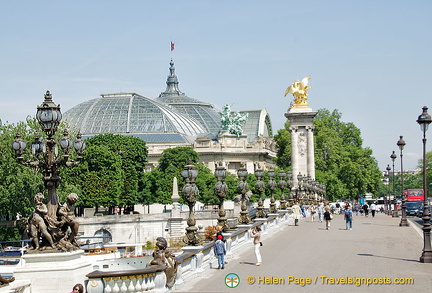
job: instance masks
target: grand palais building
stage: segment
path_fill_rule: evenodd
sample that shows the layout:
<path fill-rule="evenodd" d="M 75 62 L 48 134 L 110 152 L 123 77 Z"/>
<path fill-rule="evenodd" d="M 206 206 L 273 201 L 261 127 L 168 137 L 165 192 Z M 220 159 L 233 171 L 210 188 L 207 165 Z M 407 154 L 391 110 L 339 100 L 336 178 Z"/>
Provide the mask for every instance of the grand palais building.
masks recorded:
<path fill-rule="evenodd" d="M 158 160 L 165 149 L 180 146 L 190 146 L 200 155 L 200 162 L 213 171 L 218 164 L 223 164 L 233 175 L 244 164 L 250 174 L 257 168 L 268 169 L 274 167 L 273 159 L 276 155 L 276 144 L 272 138 L 273 134 L 270 117 L 265 108 L 258 110 L 237 111 L 241 114 L 248 113 L 248 118 L 242 126 L 243 133 L 239 135 L 231 134 L 222 130 L 220 111 L 212 104 L 189 97 L 180 91 L 178 79 L 175 73 L 174 63 L 171 59 L 169 73 L 166 83 L 166 90 L 155 99 L 151 99 L 136 93 L 117 93 L 103 94 L 98 98 L 84 102 L 72 108 L 64 113 L 64 118 L 75 130 L 80 130 L 84 137 L 89 137 L 99 134 L 109 133 L 134 136 L 143 139 L 148 147 L 147 171 L 157 166 Z"/>

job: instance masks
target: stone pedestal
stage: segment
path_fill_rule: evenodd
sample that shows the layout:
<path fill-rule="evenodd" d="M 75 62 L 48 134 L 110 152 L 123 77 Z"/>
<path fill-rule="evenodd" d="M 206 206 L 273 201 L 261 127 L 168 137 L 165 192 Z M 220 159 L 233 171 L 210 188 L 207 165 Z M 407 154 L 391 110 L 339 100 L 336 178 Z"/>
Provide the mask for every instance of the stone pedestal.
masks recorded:
<path fill-rule="evenodd" d="M 23 257 L 25 264 L 14 272 L 14 276 L 16 280 L 31 280 L 31 293 L 49 293 L 70 292 L 75 284 L 80 283 L 85 286 L 86 275 L 92 271 L 92 266 L 90 261 L 83 256 L 83 250 L 80 250 L 72 252 L 52 253 L 43 253 L 25 254 Z"/>
<path fill-rule="evenodd" d="M 298 188 L 298 181 L 297 176 L 300 172 L 304 176 L 310 175 L 312 179 L 315 179 L 314 143 L 313 132 L 314 127 L 313 124 L 313 120 L 317 113 L 312 111 L 311 107 L 305 107 L 301 108 L 291 108 L 284 116 L 290 121 L 291 143 L 291 153 L 292 169 L 294 189 Z"/>

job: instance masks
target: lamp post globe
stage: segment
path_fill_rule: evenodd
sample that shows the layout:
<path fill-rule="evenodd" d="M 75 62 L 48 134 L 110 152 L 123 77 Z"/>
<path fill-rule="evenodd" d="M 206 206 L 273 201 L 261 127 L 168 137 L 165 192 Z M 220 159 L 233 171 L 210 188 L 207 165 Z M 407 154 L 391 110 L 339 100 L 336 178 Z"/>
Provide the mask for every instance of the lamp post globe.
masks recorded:
<path fill-rule="evenodd" d="M 423 161 L 422 159 L 423 167 L 423 179 L 424 201 L 424 208 L 422 220 L 423 220 L 423 227 L 424 245 L 422 254 L 420 258 L 420 262 L 425 263 L 432 263 L 432 253 L 430 233 L 431 229 L 430 224 L 430 217 L 429 206 L 428 189 L 426 174 L 426 132 L 428 129 L 429 125 L 432 121 L 431 116 L 427 113 L 428 107 L 424 106 L 422 109 L 422 114 L 418 116 L 417 122 L 420 126 L 423 136 L 422 143 L 423 141 Z"/>

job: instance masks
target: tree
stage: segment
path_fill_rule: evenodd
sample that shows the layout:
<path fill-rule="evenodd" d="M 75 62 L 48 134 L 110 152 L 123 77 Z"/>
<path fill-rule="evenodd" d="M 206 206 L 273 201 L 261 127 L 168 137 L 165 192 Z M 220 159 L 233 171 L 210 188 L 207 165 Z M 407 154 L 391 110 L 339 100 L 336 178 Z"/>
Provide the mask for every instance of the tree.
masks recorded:
<path fill-rule="evenodd" d="M 123 182 L 124 174 L 122 168 L 122 161 L 120 155 L 114 153 L 106 146 L 100 146 L 92 145 L 87 148 L 85 163 L 80 167 L 86 169 L 83 173 L 81 184 L 83 193 L 79 201 L 85 206 L 95 206 L 97 207 L 101 205 L 111 207 L 118 206 L 121 202 L 121 198 L 124 185 Z"/>
<path fill-rule="evenodd" d="M 145 164 L 148 152 L 145 142 L 141 139 L 136 137 L 111 134 L 104 134 L 100 135 L 97 135 L 86 140 L 86 144 L 89 146 L 106 147 L 108 151 L 114 155 L 118 155 L 121 163 L 122 177 L 120 180 L 123 182 L 120 196 L 117 204 L 120 206 L 133 205 L 137 203 L 140 183 L 139 182 L 140 175 L 145 169 Z"/>
<path fill-rule="evenodd" d="M 432 193 L 431 188 L 432 190 L 432 152 L 427 152 L 426 155 L 426 182 L 428 190 L 429 195 L 431 195 Z M 415 188 L 423 188 L 423 158 L 418 160 L 418 167 L 421 171 L 421 173 L 419 174 L 421 182 L 420 185 L 417 186 L 420 186 Z"/>

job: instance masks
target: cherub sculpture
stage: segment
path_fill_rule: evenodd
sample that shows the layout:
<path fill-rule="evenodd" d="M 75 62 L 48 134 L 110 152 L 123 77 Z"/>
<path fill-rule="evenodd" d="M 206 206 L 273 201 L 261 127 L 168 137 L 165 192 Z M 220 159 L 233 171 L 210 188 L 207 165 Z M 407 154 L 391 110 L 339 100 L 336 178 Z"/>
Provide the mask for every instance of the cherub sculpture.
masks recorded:
<path fill-rule="evenodd" d="M 294 97 L 294 105 L 292 106 L 301 105 L 299 104 L 307 105 L 306 99 L 307 101 L 308 97 L 307 91 L 312 87 L 308 85 L 309 79 L 312 77 L 308 76 L 304 78 L 303 77 L 302 81 L 297 80 L 292 83 L 287 89 L 284 95 L 285 96 L 287 96 L 290 92 Z"/>
<path fill-rule="evenodd" d="M 156 240 L 156 248 L 153 254 L 154 259 L 146 266 L 157 265 L 165 265 L 166 267 L 165 273 L 167 278 L 166 287 L 170 289 L 174 286 L 176 280 L 179 263 L 173 254 L 168 250 L 167 251 L 168 244 L 165 238 L 159 236 Z"/>

